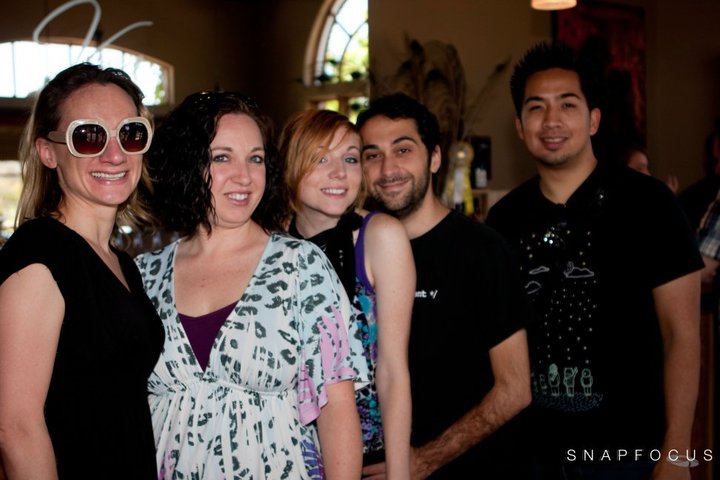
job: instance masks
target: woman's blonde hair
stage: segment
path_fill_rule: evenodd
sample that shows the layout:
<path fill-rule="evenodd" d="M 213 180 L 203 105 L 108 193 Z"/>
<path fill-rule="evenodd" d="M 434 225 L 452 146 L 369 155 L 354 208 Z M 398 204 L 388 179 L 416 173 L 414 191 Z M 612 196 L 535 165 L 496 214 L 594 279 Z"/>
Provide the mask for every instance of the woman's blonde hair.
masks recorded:
<path fill-rule="evenodd" d="M 114 84 L 126 92 L 133 102 L 137 110 L 137 114 L 146 118 L 152 122 L 149 110 L 142 104 L 143 94 L 126 73 L 119 69 L 109 68 L 103 69 L 93 64 L 84 63 L 72 66 L 61 72 L 45 86 L 38 96 L 20 142 L 19 157 L 22 167 L 23 186 L 15 221 L 16 227 L 31 219 L 39 217 L 58 217 L 63 195 L 59 183 L 57 171 L 46 167 L 41 161 L 35 142 L 39 138 L 46 138 L 50 132 L 56 130 L 61 118 L 63 104 L 70 94 L 89 84 Z M 116 217 L 116 225 L 130 225 L 136 227 L 152 221 L 144 198 L 150 193 L 151 185 L 149 175 L 143 161 L 140 185 L 118 209 Z"/>
<path fill-rule="evenodd" d="M 280 156 L 283 167 L 284 183 L 286 190 L 287 214 L 289 218 L 300 209 L 299 192 L 299 185 L 304 178 L 320 161 L 327 154 L 332 139 L 336 132 L 342 129 L 346 129 L 345 135 L 352 133 L 359 135 L 357 127 L 345 116 L 337 112 L 326 110 L 307 110 L 295 115 L 285 126 L 280 136 L 279 143 Z M 366 194 L 365 182 L 363 178 L 357 198 L 350 208 L 359 208 L 364 202 Z"/>

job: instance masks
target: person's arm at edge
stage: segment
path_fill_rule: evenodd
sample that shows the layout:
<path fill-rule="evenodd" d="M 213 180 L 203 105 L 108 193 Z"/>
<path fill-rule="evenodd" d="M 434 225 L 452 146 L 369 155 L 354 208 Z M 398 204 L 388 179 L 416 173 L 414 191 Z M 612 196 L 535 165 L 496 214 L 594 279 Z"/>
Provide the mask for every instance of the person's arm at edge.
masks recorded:
<path fill-rule="evenodd" d="M 366 258 L 375 288 L 377 305 L 378 343 L 378 357 L 376 371 L 376 380 L 383 426 L 387 478 L 393 480 L 410 478 L 410 439 L 412 406 L 408 365 L 408 344 L 416 281 L 416 272 L 410 243 L 403 225 L 394 218 L 384 215 L 377 215 L 370 220 L 366 231 L 365 244 Z"/>
<path fill-rule="evenodd" d="M 698 247 L 704 263 L 704 267 L 701 272 L 702 283 L 711 286 L 717 273 L 717 269 L 720 264 L 720 245 L 719 241 L 720 237 L 720 199 L 716 198 L 708 207 L 704 214 L 697 232 L 697 237 Z"/>
<path fill-rule="evenodd" d="M 450 462 L 487 437 L 528 406 L 531 400 L 530 379 L 530 372 L 526 332 L 522 328 L 491 349 L 489 353 L 495 380 L 494 385 L 482 401 L 441 434 L 438 438 L 412 451 L 411 460 L 413 478 L 425 478 L 446 464 Z"/>
<path fill-rule="evenodd" d="M 359 480 L 362 466 L 362 438 L 357 407 L 355 402 L 354 383 L 350 380 L 344 380 L 333 384 L 326 385 L 328 401 L 321 409 L 317 421 L 318 431 L 325 473 L 325 477 L 329 480 Z"/>
<path fill-rule="evenodd" d="M 0 287 L 0 451 L 8 480 L 25 479 L 57 479 L 57 473 L 54 452 L 44 419 L 44 406 L 52 373 L 65 306 L 62 296 L 49 270 L 43 265 L 33 264 L 10 276 Z"/>
<path fill-rule="evenodd" d="M 704 263 L 704 267 L 701 271 L 701 279 L 703 284 L 712 284 L 715 278 L 718 266 L 720 266 L 720 262 L 714 258 L 703 255 L 702 258 Z"/>
<path fill-rule="evenodd" d="M 700 271 L 683 276 L 652 289 L 663 341 L 664 361 L 664 386 L 666 409 L 666 431 L 662 449 L 664 459 L 668 458 L 668 453 L 671 449 L 684 456 L 687 449 L 691 451 L 691 435 L 699 383 L 700 355 L 700 335 L 699 330 L 700 308 Z M 656 466 L 653 473 L 653 479 L 690 479 L 689 469 L 675 466 L 662 459 Z"/>

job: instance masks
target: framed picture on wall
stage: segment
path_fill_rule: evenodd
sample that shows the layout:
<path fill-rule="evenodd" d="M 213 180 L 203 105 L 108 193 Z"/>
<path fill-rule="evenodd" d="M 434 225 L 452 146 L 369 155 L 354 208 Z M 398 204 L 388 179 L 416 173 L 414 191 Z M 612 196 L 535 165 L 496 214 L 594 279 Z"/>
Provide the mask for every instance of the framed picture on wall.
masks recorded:
<path fill-rule="evenodd" d="M 646 57 L 645 14 L 643 8 L 602 1 L 586 0 L 574 8 L 555 12 L 553 19 L 553 33 L 555 40 L 568 44 L 582 54 L 589 55 L 601 70 L 605 80 L 605 97 L 607 101 L 603 115 L 604 119 L 610 116 L 615 122 L 628 123 L 619 128 L 627 129 L 631 127 L 643 141 L 646 137 Z"/>

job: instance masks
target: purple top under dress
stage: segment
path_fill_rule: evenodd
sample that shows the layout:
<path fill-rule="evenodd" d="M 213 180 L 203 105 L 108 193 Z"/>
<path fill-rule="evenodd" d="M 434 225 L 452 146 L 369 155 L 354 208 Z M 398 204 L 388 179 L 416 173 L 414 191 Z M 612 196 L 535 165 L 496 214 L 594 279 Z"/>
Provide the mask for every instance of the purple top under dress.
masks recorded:
<path fill-rule="evenodd" d="M 225 321 L 233 310 L 237 302 L 233 303 L 218 310 L 196 317 L 178 313 L 189 342 L 197 360 L 203 371 L 206 369 L 208 363 L 211 350 L 218 333 Z"/>

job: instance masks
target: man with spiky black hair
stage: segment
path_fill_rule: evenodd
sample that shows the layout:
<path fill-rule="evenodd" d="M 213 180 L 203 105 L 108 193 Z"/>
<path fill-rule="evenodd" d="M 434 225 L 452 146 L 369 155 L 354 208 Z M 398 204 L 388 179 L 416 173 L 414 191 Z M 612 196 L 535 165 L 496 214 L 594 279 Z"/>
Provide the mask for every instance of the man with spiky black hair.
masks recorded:
<path fill-rule="evenodd" d="M 533 401 L 524 418 L 535 479 L 660 479 L 690 478 L 688 468 L 697 462 L 696 448 L 690 442 L 699 378 L 699 321 L 701 261 L 694 236 L 672 192 L 660 181 L 619 164 L 598 162 L 590 139 L 597 131 L 601 120 L 595 76 L 589 63 L 561 44 L 542 43 L 531 48 L 516 65 L 510 83 L 517 116 L 515 122 L 518 134 L 535 160 L 539 174 L 512 191 L 492 208 L 486 222 L 504 235 L 518 253 L 526 290 L 535 308 L 537 321 L 528 327 Z"/>

